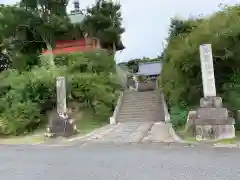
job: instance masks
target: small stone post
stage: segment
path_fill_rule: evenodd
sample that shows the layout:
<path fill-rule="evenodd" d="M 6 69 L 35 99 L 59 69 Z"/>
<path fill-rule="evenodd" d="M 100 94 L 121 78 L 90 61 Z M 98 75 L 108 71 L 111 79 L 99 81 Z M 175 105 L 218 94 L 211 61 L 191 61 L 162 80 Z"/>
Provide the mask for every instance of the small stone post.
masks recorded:
<path fill-rule="evenodd" d="M 235 134 L 234 119 L 230 117 L 227 109 L 222 107 L 222 101 L 221 97 L 217 97 L 216 94 L 215 79 L 214 74 L 214 70 L 211 44 L 205 44 L 200 46 L 200 53 L 201 69 L 202 75 L 203 91 L 204 97 L 200 101 L 200 108 L 197 109 L 196 114 L 196 118 L 195 122 L 196 128 L 196 140 L 217 140 L 230 138 L 234 138 Z"/>

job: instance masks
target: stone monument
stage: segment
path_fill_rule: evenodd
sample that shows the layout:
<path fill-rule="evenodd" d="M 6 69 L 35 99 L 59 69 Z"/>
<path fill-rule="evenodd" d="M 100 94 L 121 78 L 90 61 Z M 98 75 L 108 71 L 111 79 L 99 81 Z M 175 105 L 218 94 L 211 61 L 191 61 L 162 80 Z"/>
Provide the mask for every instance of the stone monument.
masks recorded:
<path fill-rule="evenodd" d="M 66 136 L 70 136 L 76 133 L 77 132 L 76 127 L 74 124 L 74 120 L 69 117 L 67 113 L 66 98 L 66 82 L 65 77 L 57 77 L 56 81 L 57 101 L 57 112 L 54 116 L 50 118 L 49 127 L 48 125 L 46 136 L 53 137 Z"/>
<path fill-rule="evenodd" d="M 216 94 L 215 79 L 214 74 L 214 70 L 211 44 L 205 44 L 200 46 L 200 53 L 201 69 L 202 75 L 203 91 L 204 97 L 200 101 L 200 107 L 197 109 L 195 122 L 196 138 L 198 140 L 218 140 L 231 138 L 235 138 L 235 129 L 234 124 L 235 122 L 233 118 L 229 117 L 228 109 L 222 107 L 222 101 L 221 97 L 217 97 Z"/>
<path fill-rule="evenodd" d="M 67 113 L 66 98 L 66 82 L 65 77 L 57 77 L 56 79 L 56 83 L 57 99 L 57 113 L 60 115 L 66 113 Z"/>

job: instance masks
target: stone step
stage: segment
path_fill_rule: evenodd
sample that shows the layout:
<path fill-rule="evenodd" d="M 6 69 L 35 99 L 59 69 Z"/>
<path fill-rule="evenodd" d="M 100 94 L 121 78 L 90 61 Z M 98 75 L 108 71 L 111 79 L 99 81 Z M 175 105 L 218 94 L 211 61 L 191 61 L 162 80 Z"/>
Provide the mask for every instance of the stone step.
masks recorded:
<path fill-rule="evenodd" d="M 164 120 L 164 116 L 162 104 L 162 100 L 158 97 L 158 92 L 154 91 L 139 92 L 129 91 L 125 91 L 121 109 L 120 110 L 117 119 L 118 122 L 123 122 L 134 121 L 141 122 L 148 121 L 155 122 Z"/>
<path fill-rule="evenodd" d="M 131 105 L 133 106 L 129 105 L 125 105 L 121 107 L 121 110 L 130 110 L 128 109 L 135 110 L 146 110 L 150 109 L 148 110 L 155 109 L 161 109 L 159 110 L 164 109 L 162 107 L 155 105 L 140 106 L 138 104 L 137 106 Z"/>
<path fill-rule="evenodd" d="M 165 116 L 159 115 L 152 115 L 138 116 L 132 115 L 134 116 L 120 115 L 118 116 L 118 120 L 131 119 L 148 119 L 146 118 L 153 119 L 151 118 L 158 119 L 162 119 L 163 121 L 164 117 Z"/>
<path fill-rule="evenodd" d="M 128 103 L 126 104 L 125 102 L 121 107 L 121 109 L 125 109 L 129 108 L 134 109 L 145 109 L 160 108 L 164 108 L 160 105 L 162 104 L 148 103 L 137 104 L 131 103 L 132 104 Z"/>
<path fill-rule="evenodd" d="M 142 115 L 147 114 L 154 114 L 155 113 L 160 114 L 164 114 L 164 112 L 158 109 L 143 110 L 135 110 L 137 109 L 133 110 L 129 109 L 131 110 L 124 109 L 126 110 L 122 110 L 119 114 L 127 114 L 131 115 L 132 114 L 144 114 Z"/>
<path fill-rule="evenodd" d="M 159 97 L 161 97 L 157 95 L 159 94 L 151 93 L 153 94 L 124 94 L 124 97 L 137 97 L 135 98 L 139 97 L 142 98 L 147 97 L 151 98 L 156 97 L 154 98 Z"/>
<path fill-rule="evenodd" d="M 159 118 L 140 118 L 142 119 L 138 118 L 124 118 L 126 119 L 122 119 L 117 122 L 121 122 L 119 123 L 124 122 L 158 122 L 165 121 L 163 119 Z"/>
<path fill-rule="evenodd" d="M 157 100 L 134 100 L 130 99 L 128 100 L 127 100 L 122 101 L 126 104 L 130 103 L 130 104 L 134 103 L 135 104 L 143 104 L 147 103 L 151 104 L 152 103 L 157 104 L 161 104 L 161 102 Z"/>
<path fill-rule="evenodd" d="M 125 91 L 126 94 L 152 94 L 159 93 L 156 91 L 145 91 L 141 92 L 131 91 Z"/>
<path fill-rule="evenodd" d="M 159 106 L 162 104 L 160 102 L 146 101 L 138 101 L 140 102 L 129 101 L 127 102 L 123 101 L 123 104 L 126 105 L 133 106 L 131 105 L 136 106 L 149 106 L 153 105 L 155 106 Z"/>
<path fill-rule="evenodd" d="M 129 96 L 125 97 L 122 99 L 127 100 L 129 99 L 138 101 L 139 100 L 162 100 L 160 98 L 156 97 L 139 97 L 133 96 L 135 97 L 131 96 L 133 97 L 127 97 Z"/>
<path fill-rule="evenodd" d="M 142 105 L 136 104 L 131 104 L 133 105 L 129 104 L 125 104 L 120 108 L 123 109 L 134 109 L 132 110 L 137 109 L 149 109 L 158 108 L 156 109 L 162 108 L 163 109 L 160 105 L 156 104 L 145 104 L 147 105 L 141 104 Z"/>
<path fill-rule="evenodd" d="M 148 113 L 146 114 L 159 113 L 165 113 L 161 110 L 163 109 L 157 108 L 150 108 L 152 109 L 147 108 L 145 109 L 121 109 L 120 114 L 138 114 L 136 113 L 140 114 L 144 114 Z"/>
<path fill-rule="evenodd" d="M 124 95 L 124 99 L 132 99 L 137 100 L 142 99 L 140 100 L 147 99 L 157 99 L 161 100 L 161 98 L 158 98 L 160 97 L 155 94 L 149 95 L 140 95 L 140 96 L 136 94 L 135 95 L 133 94 L 131 95 Z"/>
<path fill-rule="evenodd" d="M 152 101 L 141 101 L 137 102 L 133 101 L 126 101 L 128 102 L 124 101 L 123 100 L 123 104 L 126 105 L 142 106 L 144 105 L 147 106 L 153 105 L 157 106 L 161 106 L 162 104 L 162 103 L 155 101 L 156 102 Z"/>
<path fill-rule="evenodd" d="M 123 101 L 124 104 L 130 104 L 130 105 L 134 104 L 135 106 L 138 105 L 142 105 L 140 106 L 147 104 L 148 105 L 155 104 L 153 105 L 158 105 L 158 106 L 162 104 L 160 101 L 151 101 L 153 100 L 145 101 L 136 101 L 126 100 L 128 101 Z"/>
<path fill-rule="evenodd" d="M 160 110 L 144 110 L 140 111 L 136 110 L 135 111 L 127 110 L 123 110 L 125 111 L 121 111 L 120 110 L 119 115 L 151 115 L 160 114 L 164 114 L 164 112 Z"/>
<path fill-rule="evenodd" d="M 122 111 L 118 114 L 121 115 L 135 115 L 133 116 L 137 115 L 141 116 L 146 115 L 152 115 L 165 114 L 161 111 L 162 112 L 156 111 Z"/>
<path fill-rule="evenodd" d="M 121 107 L 121 111 L 126 111 L 124 110 L 131 111 L 129 110 L 136 111 L 143 111 L 152 110 L 156 110 L 163 111 L 163 107 L 158 106 L 154 106 L 153 105 L 149 106 L 123 106 Z"/>
<path fill-rule="evenodd" d="M 149 118 L 150 119 L 155 118 L 153 119 L 157 118 L 155 119 L 161 119 L 165 116 L 159 115 L 161 114 L 155 115 L 138 115 L 132 114 L 134 115 L 120 115 L 118 116 L 118 120 L 131 119 L 145 119 Z"/>
<path fill-rule="evenodd" d="M 159 96 L 124 96 L 124 100 L 125 98 L 128 99 L 161 99 L 157 97 Z"/>
<path fill-rule="evenodd" d="M 140 118 L 142 119 L 138 118 L 140 119 L 134 118 L 130 118 L 126 119 L 122 119 L 117 122 L 122 122 L 120 123 L 125 122 L 159 122 L 164 120 L 157 118 Z"/>
<path fill-rule="evenodd" d="M 137 116 L 141 116 L 139 117 L 144 116 L 148 116 L 159 115 L 163 114 L 163 113 L 155 111 L 156 112 L 152 111 L 153 112 L 150 111 L 148 112 L 143 113 L 139 112 L 131 112 L 133 113 L 127 112 L 123 112 L 122 114 L 122 112 L 118 115 L 121 116 L 131 116 L 129 117 Z"/>

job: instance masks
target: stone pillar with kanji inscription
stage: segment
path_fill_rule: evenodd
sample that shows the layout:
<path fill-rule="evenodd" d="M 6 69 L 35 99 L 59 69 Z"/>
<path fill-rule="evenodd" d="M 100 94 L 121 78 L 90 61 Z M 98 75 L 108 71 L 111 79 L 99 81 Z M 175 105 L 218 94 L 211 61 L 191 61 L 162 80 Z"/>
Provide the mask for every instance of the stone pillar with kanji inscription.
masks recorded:
<path fill-rule="evenodd" d="M 49 127 L 48 125 L 46 136 L 54 137 L 65 136 L 70 136 L 76 133 L 77 132 L 76 127 L 74 124 L 74 120 L 69 117 L 67 112 L 66 95 L 66 81 L 65 77 L 57 77 L 56 80 L 57 101 L 57 113 L 50 118 Z"/>
<path fill-rule="evenodd" d="M 229 117 L 228 109 L 223 107 L 222 102 L 222 98 L 217 96 L 216 93 L 214 69 L 211 44 L 204 44 L 200 46 L 200 55 L 201 67 L 202 77 L 203 91 L 204 97 L 200 101 L 200 107 L 197 109 L 195 122 L 196 138 L 198 140 L 217 140 L 233 138 L 235 137 L 235 129 L 234 124 L 235 122 L 233 118 Z"/>

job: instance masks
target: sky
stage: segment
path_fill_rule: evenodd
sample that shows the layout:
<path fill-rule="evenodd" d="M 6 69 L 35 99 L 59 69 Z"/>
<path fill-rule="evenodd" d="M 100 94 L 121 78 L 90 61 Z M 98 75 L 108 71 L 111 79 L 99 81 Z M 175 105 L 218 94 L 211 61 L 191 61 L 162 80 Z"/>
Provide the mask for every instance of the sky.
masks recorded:
<path fill-rule="evenodd" d="M 190 17 L 188 16 L 207 15 L 211 14 L 219 9 L 219 4 L 233 4 L 240 3 L 240 0 L 118 0 L 122 6 L 123 25 L 127 31 L 122 35 L 123 44 L 125 45 L 126 49 L 116 54 L 116 58 L 117 62 L 126 61 L 136 58 L 148 57 L 152 58 L 156 57 L 162 53 L 164 41 L 168 34 L 168 29 L 171 17 L 178 16 L 185 18 Z M 80 0 L 80 4 L 81 8 L 85 8 L 85 7 L 93 4 L 96 0 Z M 12 4 L 17 2 L 19 0 L 0 0 L 0 4 Z M 72 5 L 70 1 L 68 9 L 70 9 Z"/>

